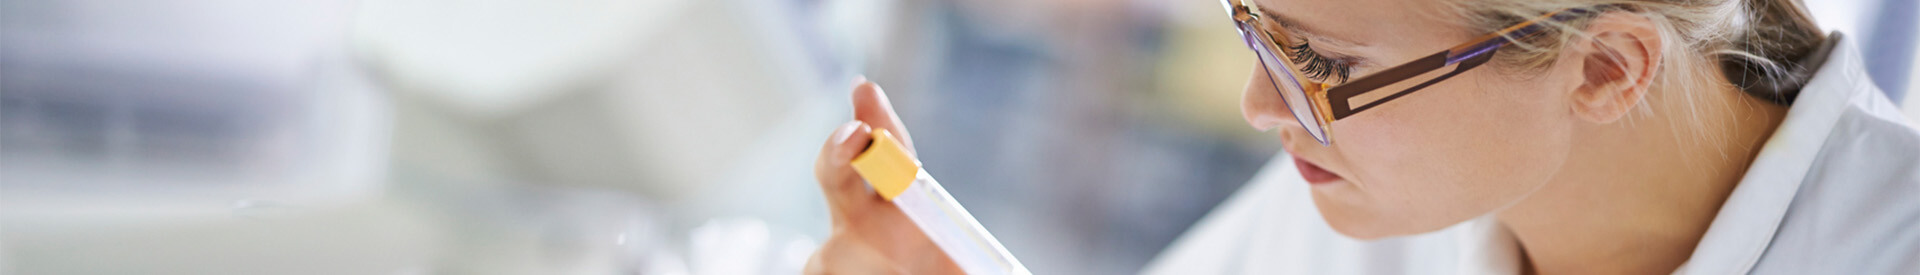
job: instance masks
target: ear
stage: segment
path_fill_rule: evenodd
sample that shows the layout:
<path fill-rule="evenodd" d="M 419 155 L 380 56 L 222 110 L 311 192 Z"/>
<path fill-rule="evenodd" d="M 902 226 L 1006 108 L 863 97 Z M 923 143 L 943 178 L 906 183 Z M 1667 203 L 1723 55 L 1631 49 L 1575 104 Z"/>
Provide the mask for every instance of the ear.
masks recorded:
<path fill-rule="evenodd" d="M 1575 36 L 1568 47 L 1569 57 L 1579 65 L 1583 75 L 1582 84 L 1575 89 L 1571 98 L 1572 110 L 1578 117 L 1596 123 L 1609 123 L 1619 120 L 1638 105 L 1647 94 L 1653 79 L 1659 72 L 1664 42 L 1656 24 L 1646 16 L 1625 12 L 1614 11 L 1605 13 L 1590 21 L 1585 31 L 1590 37 Z"/>

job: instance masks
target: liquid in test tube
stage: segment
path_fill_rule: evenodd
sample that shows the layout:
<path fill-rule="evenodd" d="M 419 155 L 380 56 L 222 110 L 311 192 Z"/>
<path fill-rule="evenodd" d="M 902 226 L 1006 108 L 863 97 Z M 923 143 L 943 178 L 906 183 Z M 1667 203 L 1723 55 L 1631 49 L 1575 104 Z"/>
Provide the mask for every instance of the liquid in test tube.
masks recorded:
<path fill-rule="evenodd" d="M 900 208 L 912 222 L 964 271 L 969 274 L 1011 274 L 1026 275 L 1031 273 L 1020 263 L 921 167 L 920 163 L 908 154 L 904 146 L 883 128 L 872 131 L 873 141 L 866 151 L 852 160 L 851 164 L 876 192 Z"/>

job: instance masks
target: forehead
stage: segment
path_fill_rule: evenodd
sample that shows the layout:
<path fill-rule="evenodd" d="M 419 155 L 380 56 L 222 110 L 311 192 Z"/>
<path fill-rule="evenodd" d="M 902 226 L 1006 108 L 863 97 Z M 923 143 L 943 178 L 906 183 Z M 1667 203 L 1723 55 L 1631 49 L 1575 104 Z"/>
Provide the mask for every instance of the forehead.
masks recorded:
<path fill-rule="evenodd" d="M 1268 14 L 1291 22 L 1310 36 L 1322 36 L 1352 41 L 1371 46 L 1415 46 L 1420 45 L 1458 43 L 1459 37 L 1471 36 L 1455 20 L 1446 20 L 1452 7 L 1441 0 L 1243 0 L 1258 7 Z"/>

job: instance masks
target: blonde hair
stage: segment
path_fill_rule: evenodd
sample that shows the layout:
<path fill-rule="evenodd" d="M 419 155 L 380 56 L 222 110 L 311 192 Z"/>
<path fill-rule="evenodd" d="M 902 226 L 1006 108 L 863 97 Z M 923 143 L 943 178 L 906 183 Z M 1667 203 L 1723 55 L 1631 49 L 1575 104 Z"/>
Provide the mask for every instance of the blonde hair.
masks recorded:
<path fill-rule="evenodd" d="M 1740 89 L 1749 95 L 1782 105 L 1789 104 L 1798 89 L 1812 73 L 1801 61 L 1828 39 L 1797 0 L 1453 0 L 1449 2 L 1468 27 L 1478 32 L 1495 30 L 1541 14 L 1566 9 L 1587 9 L 1599 12 L 1627 12 L 1644 16 L 1657 24 L 1664 43 L 1659 71 L 1652 81 L 1649 97 L 1657 96 L 1664 100 L 1685 100 L 1688 114 L 1668 118 L 1688 120 L 1698 141 L 1719 140 L 1725 133 L 1706 129 L 1697 104 L 1700 90 L 1721 90 L 1728 86 Z M 1517 40 L 1516 46 L 1501 51 L 1495 58 L 1495 64 L 1509 71 L 1522 72 L 1544 68 L 1554 63 L 1565 43 L 1578 36 L 1590 36 L 1580 31 L 1591 17 L 1550 24 L 1544 34 Z M 1643 101 L 1639 110 L 1643 113 L 1653 113 Z"/>
<path fill-rule="evenodd" d="M 1793 73 L 1805 55 L 1823 43 L 1826 38 L 1798 0 L 1457 0 L 1451 2 L 1470 27 L 1482 31 L 1491 31 L 1544 13 L 1571 8 L 1592 9 L 1600 12 L 1623 11 L 1643 15 L 1658 24 L 1665 43 L 1661 77 L 1671 84 L 1703 84 L 1704 80 L 1685 72 L 1711 72 L 1712 62 L 1720 62 L 1722 73 L 1737 84 L 1758 80 L 1784 84 L 1801 84 L 1805 76 Z M 1563 43 L 1573 37 L 1587 35 L 1579 31 L 1586 19 L 1554 23 L 1544 34 L 1517 42 L 1520 46 L 1500 53 L 1496 60 L 1510 68 L 1537 69 L 1552 63 Z"/>

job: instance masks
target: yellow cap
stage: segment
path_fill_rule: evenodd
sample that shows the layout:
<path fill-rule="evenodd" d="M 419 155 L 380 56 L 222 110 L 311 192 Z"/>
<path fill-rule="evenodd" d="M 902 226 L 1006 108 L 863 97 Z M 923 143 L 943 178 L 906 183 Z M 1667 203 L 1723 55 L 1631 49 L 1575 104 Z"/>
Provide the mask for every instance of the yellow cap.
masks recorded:
<path fill-rule="evenodd" d="M 920 169 L 919 163 L 908 154 L 905 147 L 895 139 L 884 129 L 876 129 L 872 132 L 873 141 L 866 151 L 852 160 L 851 164 L 858 174 L 866 180 L 870 186 L 885 199 L 890 200 L 902 193 L 915 179 Z"/>

